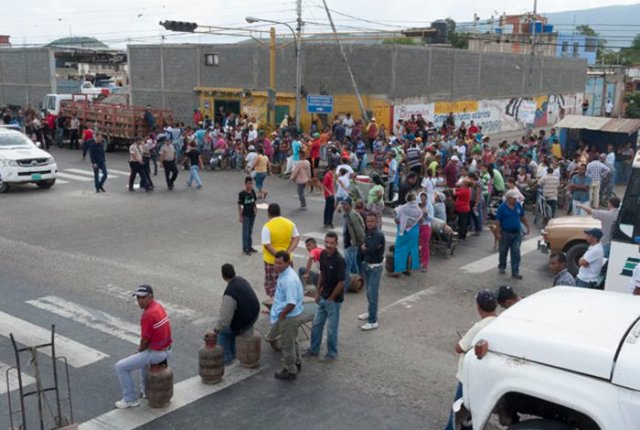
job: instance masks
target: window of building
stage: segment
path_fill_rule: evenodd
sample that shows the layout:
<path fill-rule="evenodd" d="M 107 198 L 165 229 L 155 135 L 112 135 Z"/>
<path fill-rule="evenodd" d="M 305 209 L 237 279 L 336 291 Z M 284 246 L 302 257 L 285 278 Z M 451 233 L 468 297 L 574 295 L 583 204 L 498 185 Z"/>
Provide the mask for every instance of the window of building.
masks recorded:
<path fill-rule="evenodd" d="M 204 57 L 204 62 L 206 66 L 218 66 L 219 64 L 219 55 L 217 54 L 205 54 Z"/>
<path fill-rule="evenodd" d="M 597 48 L 597 39 L 591 38 L 587 38 L 585 42 L 585 47 L 584 51 L 587 52 L 596 52 Z"/>
<path fill-rule="evenodd" d="M 568 41 L 563 41 L 562 44 L 562 53 L 563 55 L 567 53 L 568 51 Z"/>
<path fill-rule="evenodd" d="M 578 42 L 574 42 L 573 45 L 573 56 L 576 57 L 579 55 L 579 44 Z"/>

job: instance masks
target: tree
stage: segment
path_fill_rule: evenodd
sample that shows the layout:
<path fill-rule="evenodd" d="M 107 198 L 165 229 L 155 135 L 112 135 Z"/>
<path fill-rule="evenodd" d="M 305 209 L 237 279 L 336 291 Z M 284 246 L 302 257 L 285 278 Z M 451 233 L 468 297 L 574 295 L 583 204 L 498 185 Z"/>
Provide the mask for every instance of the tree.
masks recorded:
<path fill-rule="evenodd" d="M 640 34 L 637 34 L 634 38 L 629 48 L 621 48 L 619 53 L 621 64 L 629 65 L 634 64 L 640 63 Z"/>
<path fill-rule="evenodd" d="M 599 33 L 586 24 L 576 26 L 576 31 L 581 35 L 589 37 L 594 37 L 598 38 L 597 49 L 597 54 L 596 56 L 599 61 L 605 54 L 605 51 L 607 40 L 600 37 Z"/>
<path fill-rule="evenodd" d="M 466 32 L 456 32 L 456 23 L 452 18 L 447 18 L 444 20 L 447 24 L 448 30 L 448 38 L 453 48 L 462 49 L 468 49 L 469 43 L 470 34 Z"/>
<path fill-rule="evenodd" d="M 630 92 L 625 95 L 626 108 L 625 111 L 625 117 L 630 118 L 640 118 L 640 91 L 636 91 L 634 92 Z"/>

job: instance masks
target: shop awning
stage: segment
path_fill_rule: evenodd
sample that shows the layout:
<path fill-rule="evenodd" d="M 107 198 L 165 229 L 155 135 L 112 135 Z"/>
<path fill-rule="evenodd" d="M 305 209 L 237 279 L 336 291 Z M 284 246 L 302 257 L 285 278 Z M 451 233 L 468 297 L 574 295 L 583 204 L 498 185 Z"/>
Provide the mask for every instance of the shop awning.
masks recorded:
<path fill-rule="evenodd" d="M 609 118 L 605 117 L 599 117 L 575 115 L 569 115 L 555 125 L 555 128 L 582 129 L 593 130 L 614 133 L 631 134 L 640 129 L 640 119 Z"/>

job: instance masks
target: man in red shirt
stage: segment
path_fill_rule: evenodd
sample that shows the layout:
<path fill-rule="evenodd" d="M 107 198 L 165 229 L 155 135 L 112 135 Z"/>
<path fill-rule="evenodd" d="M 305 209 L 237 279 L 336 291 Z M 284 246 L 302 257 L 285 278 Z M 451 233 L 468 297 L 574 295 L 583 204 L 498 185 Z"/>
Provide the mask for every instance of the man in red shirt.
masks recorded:
<path fill-rule="evenodd" d="M 136 297 L 139 306 L 143 311 L 141 318 L 141 339 L 137 353 L 117 362 L 115 368 L 120 382 L 123 398 L 115 403 L 116 408 L 123 409 L 136 407 L 140 405 L 131 373 L 134 370 L 141 369 L 141 392 L 144 397 L 145 390 L 144 383 L 149 365 L 161 363 L 170 357 L 172 341 L 170 321 L 162 305 L 154 300 L 153 289 L 148 285 L 140 285 L 132 295 Z"/>
<path fill-rule="evenodd" d="M 324 215 L 324 222 L 323 224 L 325 228 L 334 228 L 333 223 L 333 216 L 335 208 L 335 188 L 333 170 L 327 169 L 322 182 L 323 186 L 325 202 Z"/>
<path fill-rule="evenodd" d="M 92 129 L 90 128 L 85 128 L 83 131 L 81 140 L 82 142 L 83 154 L 82 159 L 85 160 L 85 158 L 91 144 L 94 143 L 94 133 Z"/>
<path fill-rule="evenodd" d="M 298 273 L 304 285 L 308 281 L 310 280 L 312 285 L 316 286 L 318 279 L 318 272 L 312 270 L 314 262 L 319 264 L 320 259 L 320 255 L 324 249 L 317 245 L 317 241 L 313 238 L 309 238 L 305 240 L 305 246 L 309 254 L 309 256 L 305 267 L 299 267 Z"/>

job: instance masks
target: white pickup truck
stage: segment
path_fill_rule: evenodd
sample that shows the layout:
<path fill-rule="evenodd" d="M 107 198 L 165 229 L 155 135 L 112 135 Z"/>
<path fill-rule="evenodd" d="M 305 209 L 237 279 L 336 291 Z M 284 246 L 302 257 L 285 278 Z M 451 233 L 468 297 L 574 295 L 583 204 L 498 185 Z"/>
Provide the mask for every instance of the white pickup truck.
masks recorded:
<path fill-rule="evenodd" d="M 473 430 L 492 428 L 496 421 L 509 430 L 557 430 L 561 429 L 602 430 L 640 430 L 640 296 L 570 287 L 556 287 L 533 294 L 522 300 L 504 312 L 494 321 L 482 330 L 474 340 L 475 347 L 465 355 L 463 378 L 463 407 L 456 417 L 459 423 L 471 421 Z"/>

